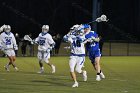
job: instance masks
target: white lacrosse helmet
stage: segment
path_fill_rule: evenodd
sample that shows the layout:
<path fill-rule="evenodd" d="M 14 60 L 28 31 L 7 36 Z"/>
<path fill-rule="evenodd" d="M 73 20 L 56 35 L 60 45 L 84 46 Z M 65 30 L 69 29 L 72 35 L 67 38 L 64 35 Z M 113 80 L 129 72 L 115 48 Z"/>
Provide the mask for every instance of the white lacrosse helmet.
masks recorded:
<path fill-rule="evenodd" d="M 11 30 L 11 26 L 9 25 L 5 25 L 4 30 L 5 32 L 9 33 Z"/>
<path fill-rule="evenodd" d="M 49 30 L 49 25 L 43 25 L 42 28 L 42 32 L 47 33 Z"/>

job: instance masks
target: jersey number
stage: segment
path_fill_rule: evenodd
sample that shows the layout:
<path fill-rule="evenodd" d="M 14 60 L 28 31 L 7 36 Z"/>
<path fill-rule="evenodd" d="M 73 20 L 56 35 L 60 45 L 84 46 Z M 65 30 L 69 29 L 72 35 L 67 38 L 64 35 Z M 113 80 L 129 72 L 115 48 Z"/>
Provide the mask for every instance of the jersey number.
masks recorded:
<path fill-rule="evenodd" d="M 6 45 L 11 45 L 11 39 L 6 39 Z"/>
<path fill-rule="evenodd" d="M 81 44 L 79 40 L 75 40 L 77 41 L 73 41 L 74 48 L 75 47 L 81 47 Z"/>
<path fill-rule="evenodd" d="M 39 45 L 44 45 L 45 41 L 46 40 L 40 40 L 39 43 Z"/>
<path fill-rule="evenodd" d="M 97 45 L 95 43 L 91 43 L 91 47 L 93 47 Z"/>

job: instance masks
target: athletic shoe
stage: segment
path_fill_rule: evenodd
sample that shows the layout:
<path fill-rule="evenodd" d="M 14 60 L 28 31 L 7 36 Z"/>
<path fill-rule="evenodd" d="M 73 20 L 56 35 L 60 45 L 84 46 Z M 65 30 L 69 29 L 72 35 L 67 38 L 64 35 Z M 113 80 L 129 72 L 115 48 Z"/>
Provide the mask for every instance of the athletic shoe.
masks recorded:
<path fill-rule="evenodd" d="M 87 72 L 85 71 L 83 71 L 83 77 L 84 81 L 87 81 Z"/>
<path fill-rule="evenodd" d="M 105 77 L 105 76 L 101 71 L 100 76 L 103 80 Z"/>
<path fill-rule="evenodd" d="M 5 69 L 8 73 L 10 71 L 8 66 L 4 66 Z"/>
<path fill-rule="evenodd" d="M 56 66 L 52 65 L 52 73 L 55 73 L 55 67 Z"/>
<path fill-rule="evenodd" d="M 100 81 L 101 79 L 100 75 L 96 75 L 96 81 Z"/>
<path fill-rule="evenodd" d="M 15 68 L 15 69 L 18 73 L 19 69 L 16 67 Z"/>
<path fill-rule="evenodd" d="M 72 86 L 73 88 L 78 87 L 78 82 L 75 82 Z"/>
<path fill-rule="evenodd" d="M 44 73 L 44 69 L 40 69 L 41 70 L 36 73 L 42 74 L 40 73 Z"/>

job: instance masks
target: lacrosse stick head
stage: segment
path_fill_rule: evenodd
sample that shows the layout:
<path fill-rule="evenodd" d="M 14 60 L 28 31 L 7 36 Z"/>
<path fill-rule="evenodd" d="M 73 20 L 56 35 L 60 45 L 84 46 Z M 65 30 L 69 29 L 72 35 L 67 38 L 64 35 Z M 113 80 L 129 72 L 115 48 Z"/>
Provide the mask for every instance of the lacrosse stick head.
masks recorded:
<path fill-rule="evenodd" d="M 99 16 L 96 20 L 96 22 L 104 22 L 102 21 L 106 22 L 110 19 L 107 19 L 107 16 L 103 14 L 103 16 L 102 14 L 100 18 Z"/>
<path fill-rule="evenodd" d="M 43 25 L 42 27 L 42 31 L 43 33 L 47 33 L 49 30 L 49 25 Z"/>
<path fill-rule="evenodd" d="M 108 21 L 107 16 L 103 14 L 104 15 L 101 15 L 100 19 L 101 17 L 101 21 L 106 21 L 107 22 Z"/>
<path fill-rule="evenodd" d="M 25 35 L 24 37 L 24 41 L 25 40 L 32 42 L 32 39 L 28 36 L 30 35 Z"/>

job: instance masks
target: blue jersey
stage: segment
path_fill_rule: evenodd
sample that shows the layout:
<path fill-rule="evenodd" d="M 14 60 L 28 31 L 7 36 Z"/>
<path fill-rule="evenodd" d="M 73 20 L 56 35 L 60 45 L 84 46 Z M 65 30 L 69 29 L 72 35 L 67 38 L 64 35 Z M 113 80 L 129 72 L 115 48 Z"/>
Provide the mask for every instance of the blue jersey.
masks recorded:
<path fill-rule="evenodd" d="M 89 53 L 89 57 L 92 63 L 96 62 L 95 61 L 95 58 L 98 57 L 102 56 L 101 55 L 99 47 L 99 42 L 91 41 L 93 42 L 88 42 L 86 46 L 86 48 Z M 93 37 L 98 38 L 98 34 L 96 32 L 92 31 L 89 32 L 89 33 L 84 36 L 86 37 L 84 38 L 89 39 Z"/>
<path fill-rule="evenodd" d="M 99 42 L 96 42 L 92 41 L 94 42 L 89 42 L 86 47 L 87 50 L 90 51 L 95 51 L 99 49 Z M 98 36 L 98 34 L 96 32 L 92 31 L 89 32 L 89 33 L 85 35 L 85 38 L 88 39 L 93 37 L 97 38 Z"/>

